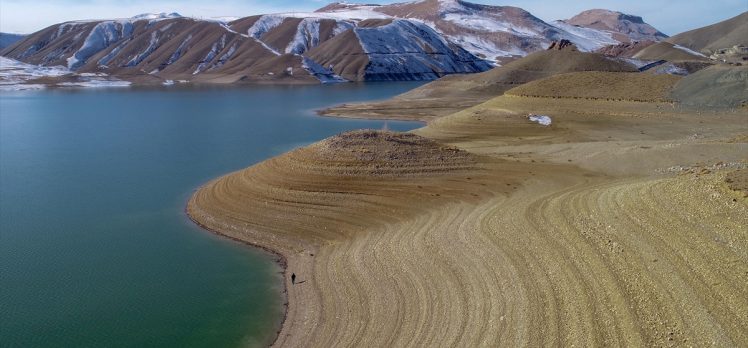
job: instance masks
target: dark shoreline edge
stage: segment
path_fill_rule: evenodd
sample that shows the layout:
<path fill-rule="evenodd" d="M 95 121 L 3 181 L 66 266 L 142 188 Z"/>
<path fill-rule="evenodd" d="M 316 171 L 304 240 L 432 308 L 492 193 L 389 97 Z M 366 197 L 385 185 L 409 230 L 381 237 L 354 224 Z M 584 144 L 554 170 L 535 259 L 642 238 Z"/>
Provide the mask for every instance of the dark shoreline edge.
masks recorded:
<path fill-rule="evenodd" d="M 282 269 L 282 286 L 283 314 L 274 338 L 269 342 L 268 347 L 275 345 L 279 338 L 288 318 L 289 300 L 288 294 L 287 279 L 288 262 L 286 257 L 282 252 L 257 243 L 239 239 L 226 235 L 203 224 L 193 217 L 189 212 L 189 206 L 192 199 L 195 194 L 209 183 L 222 177 L 229 175 L 234 172 L 229 172 L 212 179 L 193 190 L 184 206 L 183 211 L 190 221 L 205 231 L 226 239 L 242 244 L 251 248 L 259 249 L 264 251 L 275 257 L 274 261 Z M 391 121 L 416 122 L 421 123 L 421 127 L 415 128 L 413 130 L 427 126 L 428 122 L 421 120 L 401 120 L 371 117 L 348 117 L 340 115 L 330 115 L 324 114 L 324 111 L 332 109 L 343 104 L 331 104 L 318 109 L 309 109 L 314 117 L 320 117 L 344 119 L 355 119 L 381 121 Z M 362 83 L 360 82 L 343 82 L 346 83 Z M 134 85 L 129 88 L 135 87 Z"/>
<path fill-rule="evenodd" d="M 268 347 L 273 346 L 278 340 L 285 323 L 288 316 L 289 301 L 288 296 L 288 288 L 286 282 L 288 265 L 286 256 L 278 251 L 262 245 L 261 244 L 243 240 L 233 237 L 224 234 L 203 224 L 194 218 L 189 212 L 189 204 L 192 199 L 192 196 L 205 185 L 201 185 L 197 190 L 193 191 L 183 210 L 186 216 L 196 225 L 205 231 L 226 239 L 239 243 L 251 248 L 259 249 L 275 257 L 273 261 L 282 269 L 282 288 L 283 312 L 279 327 L 278 328 L 273 339 L 269 341 Z"/>

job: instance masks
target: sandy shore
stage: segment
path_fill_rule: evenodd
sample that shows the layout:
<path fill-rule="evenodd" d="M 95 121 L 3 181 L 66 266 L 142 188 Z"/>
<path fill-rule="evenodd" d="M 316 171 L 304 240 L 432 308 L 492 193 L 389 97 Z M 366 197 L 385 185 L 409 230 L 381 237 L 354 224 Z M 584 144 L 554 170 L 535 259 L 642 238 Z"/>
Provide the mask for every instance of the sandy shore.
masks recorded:
<path fill-rule="evenodd" d="M 411 135 L 360 133 L 333 138 L 222 177 L 201 188 L 190 200 L 187 212 L 196 222 L 223 235 L 274 250 L 285 257 L 288 271 L 299 276 L 294 286 L 287 277 L 288 311 L 275 346 L 546 346 L 550 345 L 619 346 L 748 346 L 748 201 L 743 188 L 748 150 L 748 114 L 745 110 L 706 114 L 677 109 L 672 104 L 502 96 L 431 122 Z M 529 114 L 550 115 L 553 124 L 546 127 L 527 120 Z"/>

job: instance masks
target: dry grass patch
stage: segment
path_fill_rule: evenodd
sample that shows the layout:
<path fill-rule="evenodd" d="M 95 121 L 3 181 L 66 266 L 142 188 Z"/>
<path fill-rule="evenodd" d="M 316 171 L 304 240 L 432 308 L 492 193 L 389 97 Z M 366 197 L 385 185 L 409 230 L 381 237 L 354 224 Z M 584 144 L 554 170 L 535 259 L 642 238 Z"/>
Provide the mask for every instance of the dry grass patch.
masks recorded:
<path fill-rule="evenodd" d="M 558 75 L 525 84 L 508 91 L 508 95 L 539 97 L 612 100 L 647 102 L 666 102 L 671 100 L 668 96 L 674 85 L 682 78 L 671 75 L 656 75 L 636 73 L 589 72 L 578 72 Z"/>

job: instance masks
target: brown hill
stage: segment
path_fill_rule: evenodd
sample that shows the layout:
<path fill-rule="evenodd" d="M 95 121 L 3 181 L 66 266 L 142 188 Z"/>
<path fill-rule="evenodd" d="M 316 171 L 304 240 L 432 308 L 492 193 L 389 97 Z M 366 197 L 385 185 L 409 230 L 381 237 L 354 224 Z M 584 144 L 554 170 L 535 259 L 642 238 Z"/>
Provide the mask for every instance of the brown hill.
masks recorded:
<path fill-rule="evenodd" d="M 297 17 L 290 14 L 253 16 L 226 23 L 179 17 L 152 18 L 148 17 L 100 21 L 67 22 L 52 26 L 29 36 L 0 53 L 23 62 L 41 65 L 63 65 L 78 73 L 104 73 L 138 83 L 159 83 L 169 80 L 222 83 L 277 80 L 310 83 L 342 80 L 335 72 L 344 75 L 350 80 L 432 80 L 448 74 L 481 72 L 490 69 L 491 65 L 466 51 L 421 22 L 398 19 L 349 20 L 333 18 L 328 14 L 301 14 Z"/>
<path fill-rule="evenodd" d="M 543 50 L 553 41 L 564 39 L 570 40 L 586 51 L 592 51 L 609 44 L 639 40 L 641 36 L 655 41 L 665 37 L 642 34 L 658 31 L 642 21 L 640 17 L 617 13 L 616 22 L 598 29 L 591 25 L 575 25 L 560 21 L 547 23 L 519 7 L 478 4 L 460 0 L 418 0 L 379 6 L 375 5 L 361 5 L 346 3 L 334 3 L 314 12 L 317 13 L 337 13 L 337 15 L 367 12 L 381 13 L 396 18 L 414 19 L 425 22 L 453 41 L 472 53 L 488 60 L 503 63 L 530 53 Z"/>
<path fill-rule="evenodd" d="M 637 41 L 629 43 L 623 43 L 615 45 L 611 45 L 601 48 L 595 52 L 608 56 L 613 57 L 617 57 L 630 58 L 645 48 L 651 45 L 655 44 L 655 42 L 646 40 L 644 41 Z"/>
<path fill-rule="evenodd" d="M 372 103 L 348 104 L 322 111 L 321 114 L 349 117 L 415 118 L 425 120 L 452 113 L 500 95 L 510 89 L 528 82 L 562 73 L 581 71 L 635 72 L 639 70 L 627 63 L 610 59 L 600 54 L 580 52 L 566 49 L 536 52 L 506 65 L 478 74 L 449 76 L 425 85 L 386 101 Z"/>
<path fill-rule="evenodd" d="M 646 47 L 640 50 L 635 55 L 634 53 L 633 58 L 645 60 L 656 60 L 679 61 L 708 61 L 709 58 L 697 52 L 684 47 L 680 47 L 668 42 L 659 42 Z"/>
<path fill-rule="evenodd" d="M 164 80 L 189 80 L 195 82 L 221 81 L 227 83 L 257 79 L 291 79 L 298 81 L 315 82 L 315 78 L 304 70 L 301 57 L 290 55 L 278 55 L 259 42 L 228 29 L 219 23 L 182 18 L 172 18 L 155 21 L 134 19 L 117 21 L 72 22 L 55 25 L 33 34 L 3 51 L 3 55 L 30 63 L 50 66 L 59 65 L 66 66 L 80 73 L 101 72 L 133 81 L 159 83 Z"/>
<path fill-rule="evenodd" d="M 686 105 L 698 107 L 715 108 L 731 108 L 744 106 L 748 105 L 748 67 L 744 66 L 714 66 L 704 69 L 686 77 L 677 84 L 672 92 L 671 97 Z"/>
<path fill-rule="evenodd" d="M 686 47 L 690 49 L 704 53 L 708 55 L 720 49 L 729 48 L 737 45 L 748 46 L 748 11 L 735 17 L 715 24 L 682 33 L 674 36 L 665 41 Z"/>
<path fill-rule="evenodd" d="M 377 7 L 376 11 L 400 18 L 414 18 L 432 23 L 436 29 L 477 54 L 481 54 L 487 59 L 493 61 L 502 56 L 523 56 L 528 53 L 543 50 L 552 40 L 556 40 L 562 37 L 560 30 L 544 22 L 521 8 L 509 6 L 499 6 L 485 5 L 456 0 L 424 0 L 420 1 L 405 2 Z"/>
<path fill-rule="evenodd" d="M 243 170 L 228 175 L 204 186 L 190 201 L 188 211 L 192 217 L 213 229 L 223 229 L 219 226 L 212 226 L 205 216 L 224 217 L 241 226 L 251 221 L 251 229 L 269 232 L 277 242 L 293 237 L 297 243 L 316 245 L 353 236 L 364 228 L 410 215 L 413 211 L 437 204 L 448 197 L 470 199 L 486 188 L 479 183 L 486 168 L 486 164 L 480 164 L 477 156 L 414 134 L 364 130 L 344 133 L 265 161 Z M 449 182 L 453 189 L 443 189 L 444 182 Z"/>
<path fill-rule="evenodd" d="M 592 9 L 580 13 L 564 22 L 573 25 L 601 30 L 614 33 L 614 38 L 622 42 L 639 41 L 645 40 L 660 41 L 668 36 L 643 21 L 642 17 L 625 14 L 620 12 L 601 9 Z"/>
<path fill-rule="evenodd" d="M 365 70 L 370 62 L 369 58 L 365 53 L 358 39 L 353 31 L 348 31 L 310 50 L 306 55 L 323 66 L 333 66 L 335 70 L 336 74 L 346 79 L 354 81 L 360 81 L 365 79 Z"/>
<path fill-rule="evenodd" d="M 580 52 L 572 50 L 548 50 L 534 53 L 503 66 L 482 73 L 470 75 L 460 75 L 435 81 L 399 96 L 404 99 L 435 98 L 462 96 L 479 96 L 494 97 L 500 95 L 505 91 L 528 82 L 561 73 L 580 71 L 601 71 L 628 72 L 638 71 L 634 67 L 626 63 L 605 58 L 599 54 Z M 455 88 L 458 84 L 462 88 Z"/>
<path fill-rule="evenodd" d="M 620 14 L 602 29 L 594 29 L 595 23 L 578 27 L 557 21 L 550 25 L 518 7 L 482 5 L 460 0 L 422 0 L 383 6 L 339 3 L 332 4 L 312 13 L 299 12 L 251 16 L 226 23 L 185 18 L 176 14 L 142 15 L 127 19 L 65 22 L 33 34 L 0 53 L 22 62 L 43 65 L 64 65 L 76 72 L 104 73 L 135 82 L 159 83 L 168 80 L 229 83 L 242 81 L 267 80 L 322 82 L 349 80 L 433 80 L 447 75 L 483 72 L 493 67 L 491 61 L 507 62 L 545 48 L 553 41 L 570 40 L 582 50 L 591 51 L 617 41 L 631 41 L 633 35 L 655 31 L 638 17 Z"/>
<path fill-rule="evenodd" d="M 578 72 L 561 74 L 534 81 L 512 89 L 506 92 L 507 95 L 554 98 L 561 98 L 630 101 L 647 102 L 663 102 L 670 101 L 668 96 L 673 87 L 682 77 L 665 74 L 658 75 L 638 73 L 594 72 L 589 72 Z"/>

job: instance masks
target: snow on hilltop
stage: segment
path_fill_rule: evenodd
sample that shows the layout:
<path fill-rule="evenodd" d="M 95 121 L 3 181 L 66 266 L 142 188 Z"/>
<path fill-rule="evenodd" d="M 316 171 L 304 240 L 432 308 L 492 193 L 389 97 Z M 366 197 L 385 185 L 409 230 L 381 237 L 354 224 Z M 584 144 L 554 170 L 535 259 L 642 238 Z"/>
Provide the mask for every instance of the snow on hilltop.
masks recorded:
<path fill-rule="evenodd" d="M 408 76 L 413 80 L 428 80 L 440 77 L 439 72 L 460 73 L 469 73 L 487 70 L 490 66 L 486 63 L 482 62 L 463 49 L 452 45 L 432 28 L 423 23 L 398 19 L 386 25 L 372 28 L 356 28 L 355 32 L 359 39 L 364 52 L 369 56 L 370 63 L 366 70 L 367 74 L 382 80 L 388 80 L 397 75 Z M 441 52 L 436 56 L 431 52 Z"/>
<path fill-rule="evenodd" d="M 491 61 L 506 57 L 523 56 L 535 51 L 544 49 L 553 41 L 564 39 L 570 40 L 583 51 L 593 51 L 609 45 L 638 40 L 642 37 L 638 32 L 649 32 L 649 26 L 641 20 L 640 27 L 610 24 L 614 28 L 563 22 L 546 23 L 523 9 L 509 6 L 497 6 L 476 4 L 460 0 L 421 0 L 380 6 L 374 5 L 359 5 L 342 2 L 328 5 L 317 11 L 316 14 L 351 14 L 359 11 L 369 18 L 374 18 L 373 13 L 385 14 L 391 17 L 417 20 L 427 24 L 449 39 L 457 43 L 470 52 Z M 625 15 L 615 12 L 625 19 L 638 17 Z M 632 29 L 627 31 L 614 29 L 619 27 Z M 633 34 L 636 38 L 629 38 L 627 34 Z"/>
<path fill-rule="evenodd" d="M 138 15 L 131 17 L 131 19 L 136 20 L 149 20 L 162 19 L 179 18 L 183 17 L 178 13 L 174 12 L 170 13 L 162 13 L 164 12 L 156 14 L 157 13 L 147 13 Z"/>
<path fill-rule="evenodd" d="M 518 7 L 481 5 L 459 0 L 422 0 L 386 5 L 369 5 L 345 3 L 333 3 L 313 12 L 289 12 L 239 18 L 203 19 L 184 17 L 176 13 L 143 14 L 124 19 L 66 22 L 41 30 L 2 50 L 0 54 L 28 63 L 44 66 L 62 65 L 75 72 L 104 73 L 160 84 L 165 81 L 220 81 L 225 82 L 290 79 L 329 82 L 342 80 L 393 80 L 434 79 L 448 74 L 481 72 L 502 61 L 546 49 L 551 42 L 566 39 L 583 51 L 591 51 L 651 34 L 657 36 L 657 31 L 638 17 L 612 12 L 585 12 L 569 20 L 547 23 Z"/>
<path fill-rule="evenodd" d="M 626 14 L 620 12 L 601 9 L 594 9 L 582 12 L 568 20 L 562 21 L 571 25 L 590 28 L 610 33 L 620 42 L 641 41 L 647 40 L 652 41 L 658 41 L 666 39 L 668 36 L 643 21 L 642 17 Z"/>

